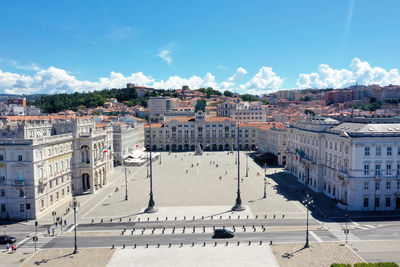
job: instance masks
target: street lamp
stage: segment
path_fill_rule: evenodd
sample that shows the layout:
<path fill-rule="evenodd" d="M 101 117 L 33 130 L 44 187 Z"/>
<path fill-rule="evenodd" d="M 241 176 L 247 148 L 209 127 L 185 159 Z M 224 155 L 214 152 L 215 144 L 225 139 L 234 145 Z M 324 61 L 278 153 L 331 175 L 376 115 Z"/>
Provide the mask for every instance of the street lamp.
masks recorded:
<path fill-rule="evenodd" d="M 246 153 L 246 177 L 248 177 L 248 153 Z"/>
<path fill-rule="evenodd" d="M 240 165 L 239 140 L 239 126 L 238 124 L 237 131 L 237 156 L 238 174 L 238 179 L 237 192 L 237 196 L 235 204 L 232 208 L 232 211 L 241 211 L 245 210 L 245 206 L 244 208 L 241 204 L 242 203 L 240 195 Z"/>
<path fill-rule="evenodd" d="M 27 206 L 27 200 L 26 191 L 26 187 L 24 193 L 25 207 L 25 213 L 26 219 L 25 217 L 27 223 L 28 221 Z"/>
<path fill-rule="evenodd" d="M 152 137 L 151 124 L 151 120 L 149 120 L 149 133 L 150 137 L 149 141 L 150 143 L 149 147 L 150 155 L 149 168 L 150 166 L 150 197 L 148 206 L 145 210 L 144 212 L 147 213 L 153 213 L 157 211 L 158 210 L 154 207 L 155 205 L 155 203 L 153 198 L 153 194 L 152 185 L 153 187 L 152 178 Z"/>
<path fill-rule="evenodd" d="M 77 211 L 80 205 L 80 204 L 76 199 L 76 197 L 74 197 L 72 203 L 70 203 L 70 207 L 73 208 L 74 212 L 74 249 L 73 254 L 77 254 L 78 253 L 77 242 L 77 232 L 76 215 Z"/>
<path fill-rule="evenodd" d="M 264 193 L 263 197 L 265 200 L 266 196 L 266 162 L 264 165 Z"/>
<path fill-rule="evenodd" d="M 348 241 L 348 236 L 349 232 L 348 225 L 348 221 L 349 217 L 347 213 L 345 215 L 345 230 L 344 228 L 345 236 L 345 242 L 347 245 Z"/>
<path fill-rule="evenodd" d="M 307 212 L 306 227 L 306 242 L 304 248 L 308 248 L 309 246 L 309 206 L 313 203 L 313 199 L 312 198 L 309 194 L 309 192 L 307 192 L 305 197 L 303 201 L 304 206 L 307 208 Z"/>
<path fill-rule="evenodd" d="M 149 159 L 149 155 L 147 152 L 147 164 L 146 162 L 147 166 L 147 176 L 145 177 L 149 178 L 149 161 L 148 163 Z"/>
<path fill-rule="evenodd" d="M 36 252 L 36 247 L 37 237 L 37 233 L 38 221 L 35 221 L 35 232 L 36 232 L 34 240 L 35 242 L 35 250 Z"/>
<path fill-rule="evenodd" d="M 127 178 L 127 167 L 125 164 L 124 168 L 125 166 L 125 191 L 126 195 L 125 196 L 125 201 L 129 200 L 128 199 L 128 193 Z"/>

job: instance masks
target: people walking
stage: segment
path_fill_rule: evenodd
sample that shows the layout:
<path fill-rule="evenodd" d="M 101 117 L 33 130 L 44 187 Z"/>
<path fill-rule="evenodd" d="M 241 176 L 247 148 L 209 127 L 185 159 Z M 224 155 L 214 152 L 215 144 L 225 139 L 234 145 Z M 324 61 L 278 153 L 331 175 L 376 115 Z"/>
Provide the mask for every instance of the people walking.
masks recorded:
<path fill-rule="evenodd" d="M 50 227 L 47 227 L 47 232 L 49 236 L 50 234 Z"/>
<path fill-rule="evenodd" d="M 6 245 L 7 253 L 10 249 L 10 246 L 8 242 Z"/>
<path fill-rule="evenodd" d="M 64 226 L 68 225 L 67 224 L 67 222 L 64 218 Z"/>

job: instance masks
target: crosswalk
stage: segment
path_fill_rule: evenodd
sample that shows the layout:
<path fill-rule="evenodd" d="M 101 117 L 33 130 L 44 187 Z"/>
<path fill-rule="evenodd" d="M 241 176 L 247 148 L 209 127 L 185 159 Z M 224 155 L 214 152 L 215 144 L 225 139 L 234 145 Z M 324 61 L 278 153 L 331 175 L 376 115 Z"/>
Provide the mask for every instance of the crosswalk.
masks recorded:
<path fill-rule="evenodd" d="M 54 236 L 49 236 L 46 234 L 39 234 L 38 237 L 38 239 L 36 243 L 36 248 L 41 248 L 54 238 Z M 31 237 L 24 243 L 19 246 L 19 248 L 35 248 L 35 242 L 33 241 L 33 237 Z"/>

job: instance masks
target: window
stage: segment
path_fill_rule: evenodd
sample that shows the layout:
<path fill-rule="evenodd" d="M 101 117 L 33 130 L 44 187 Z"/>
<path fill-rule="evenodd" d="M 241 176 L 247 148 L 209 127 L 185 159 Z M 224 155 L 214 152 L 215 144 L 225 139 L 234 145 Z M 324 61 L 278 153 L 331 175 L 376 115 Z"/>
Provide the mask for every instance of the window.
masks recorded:
<path fill-rule="evenodd" d="M 397 180 L 397 189 L 400 189 L 400 180 Z"/>
<path fill-rule="evenodd" d="M 369 205 L 369 198 L 365 197 L 367 198 L 364 198 L 364 202 L 363 205 L 364 207 L 368 207 Z"/>
<path fill-rule="evenodd" d="M 364 165 L 364 175 L 369 175 L 369 165 L 365 164 L 367 165 Z"/>
<path fill-rule="evenodd" d="M 375 199 L 375 207 L 379 207 L 380 205 L 380 199 L 381 198 L 377 197 Z"/>
<path fill-rule="evenodd" d="M 53 195 L 50 195 L 50 202 L 53 202 Z"/>
<path fill-rule="evenodd" d="M 0 154 L 0 161 L 3 161 L 4 159 L 4 155 L 2 154 Z"/>
<path fill-rule="evenodd" d="M 24 197 L 25 195 L 24 190 L 20 189 L 19 192 L 19 197 Z"/>
<path fill-rule="evenodd" d="M 364 181 L 364 189 L 367 190 L 369 189 L 369 181 Z"/>
<path fill-rule="evenodd" d="M 381 156 L 381 147 L 376 147 L 376 156 Z"/>
<path fill-rule="evenodd" d="M 386 175 L 390 175 L 392 171 L 392 167 L 391 169 L 392 165 L 391 164 L 387 164 L 386 167 Z"/>
<path fill-rule="evenodd" d="M 387 156 L 392 156 L 392 147 L 387 147 Z"/>
<path fill-rule="evenodd" d="M 31 207 L 30 203 L 26 203 L 26 209 L 29 210 L 31 209 Z"/>
<path fill-rule="evenodd" d="M 67 186 L 67 193 L 69 193 L 69 186 Z"/>
<path fill-rule="evenodd" d="M 390 207 L 391 205 L 391 201 L 390 197 L 386 197 L 386 207 Z"/>
<path fill-rule="evenodd" d="M 391 181 L 386 181 L 386 189 L 389 190 L 391 189 Z"/>
<path fill-rule="evenodd" d="M 378 164 L 376 164 L 375 167 L 375 173 L 376 175 L 380 175 L 381 174 L 381 170 L 380 167 L 382 167 Z"/>
<path fill-rule="evenodd" d="M 400 156 L 400 146 L 398 146 L 398 156 Z"/>
<path fill-rule="evenodd" d="M 59 197 L 59 192 L 56 192 L 56 199 L 60 198 Z"/>
<path fill-rule="evenodd" d="M 370 156 L 370 148 L 369 147 L 365 147 L 364 150 L 364 155 L 366 156 Z"/>
<path fill-rule="evenodd" d="M 43 168 L 40 168 L 39 171 L 39 177 L 42 178 L 43 178 Z"/>
<path fill-rule="evenodd" d="M 5 189 L 1 189 L 0 194 L 1 197 L 5 197 L 6 195 Z"/>
<path fill-rule="evenodd" d="M 20 212 L 24 212 L 25 210 L 25 208 L 24 204 L 20 204 Z"/>
<path fill-rule="evenodd" d="M 1 204 L 1 212 L 6 212 L 6 205 L 5 204 Z"/>
<path fill-rule="evenodd" d="M 375 183 L 375 190 L 379 190 L 380 188 L 380 183 L 381 182 L 377 181 Z"/>
<path fill-rule="evenodd" d="M 22 155 L 18 155 L 18 161 L 22 161 Z"/>
<path fill-rule="evenodd" d="M 44 208 L 44 200 L 42 198 L 41 203 L 41 208 Z"/>
<path fill-rule="evenodd" d="M 65 193 L 64 190 L 65 189 L 62 189 L 62 193 L 63 197 Z"/>

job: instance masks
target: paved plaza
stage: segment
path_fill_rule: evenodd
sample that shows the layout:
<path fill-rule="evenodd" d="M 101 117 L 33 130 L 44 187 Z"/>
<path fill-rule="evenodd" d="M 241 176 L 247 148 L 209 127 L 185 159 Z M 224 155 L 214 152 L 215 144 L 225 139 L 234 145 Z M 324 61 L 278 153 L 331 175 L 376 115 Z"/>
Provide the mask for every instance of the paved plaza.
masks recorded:
<path fill-rule="evenodd" d="M 228 212 L 233 205 L 236 198 L 237 184 L 237 166 L 235 162 L 236 153 L 230 154 L 223 152 L 206 153 L 201 156 L 194 156 L 193 152 L 189 153 L 174 153 L 170 154 L 163 152 L 160 165 L 158 161 L 153 162 L 153 185 L 154 199 L 157 207 L 182 207 L 182 209 L 173 209 L 167 214 L 160 212 L 160 217 L 169 216 L 184 216 L 183 210 L 189 210 L 185 207 L 204 207 L 194 212 L 189 212 L 186 216 L 208 216 L 222 212 Z M 263 200 L 264 184 L 264 170 L 254 163 L 252 159 L 248 160 L 249 172 L 246 178 L 246 154 L 241 151 L 241 191 L 242 203 L 250 208 L 249 213 L 271 216 L 275 215 L 296 218 L 305 218 L 305 213 L 303 207 L 294 201 L 289 201 L 282 195 L 277 193 L 275 189 L 276 184 L 271 178 L 267 178 L 267 198 Z M 146 166 L 129 168 L 128 181 L 128 201 L 125 201 L 125 186 L 124 179 L 120 179 L 112 186 L 119 189 L 107 195 L 89 211 L 80 215 L 81 220 L 92 219 L 128 217 L 138 215 L 147 207 L 149 196 L 149 181 Z M 267 175 L 271 175 L 281 169 L 267 168 Z M 221 210 L 213 206 L 225 206 L 227 210 Z"/>

